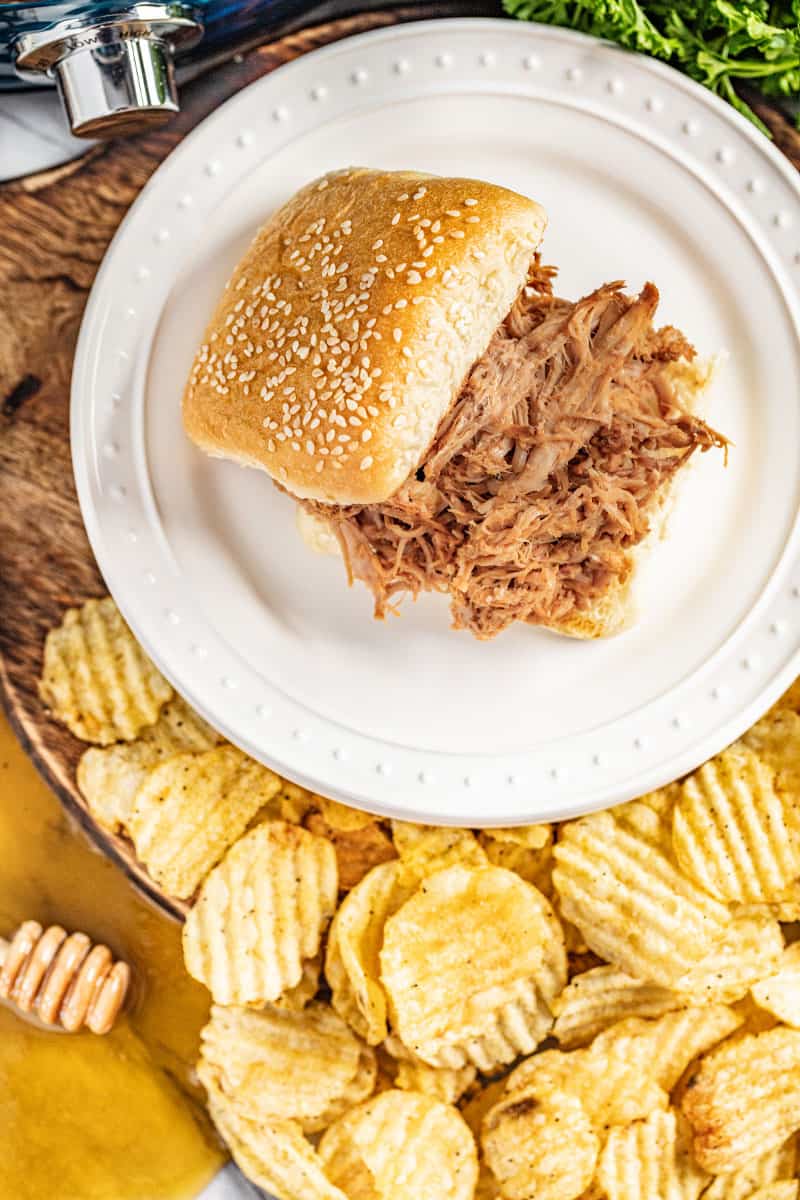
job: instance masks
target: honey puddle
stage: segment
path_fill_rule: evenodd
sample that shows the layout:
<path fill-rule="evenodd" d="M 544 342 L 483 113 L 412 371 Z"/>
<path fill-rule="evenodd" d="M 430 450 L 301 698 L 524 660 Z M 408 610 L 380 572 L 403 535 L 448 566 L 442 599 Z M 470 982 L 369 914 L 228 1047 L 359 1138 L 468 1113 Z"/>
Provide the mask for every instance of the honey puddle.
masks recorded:
<path fill-rule="evenodd" d="M 180 954 L 180 927 L 137 894 L 120 869 L 94 851 L 85 836 L 71 827 L 56 798 L 39 778 L 0 713 L 0 934 L 8 935 L 26 917 L 84 931 L 131 964 L 136 982 L 132 1005 L 108 1036 L 43 1032 L 0 1004 L 0 1200 L 185 1200 L 198 1194 L 217 1170 L 222 1160 L 197 1103 L 189 1099 L 191 1066 L 208 1007 L 208 994 L 185 975 Z"/>

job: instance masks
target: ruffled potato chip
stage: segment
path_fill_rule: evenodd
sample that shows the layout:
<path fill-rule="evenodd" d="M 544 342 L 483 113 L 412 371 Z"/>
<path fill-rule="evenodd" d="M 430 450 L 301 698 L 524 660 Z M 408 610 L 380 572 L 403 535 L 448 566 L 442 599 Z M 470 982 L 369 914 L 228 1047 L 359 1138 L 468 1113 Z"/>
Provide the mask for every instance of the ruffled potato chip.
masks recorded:
<path fill-rule="evenodd" d="M 45 642 L 43 672 L 39 687 L 40 696 L 55 718 L 65 724 L 80 740 L 106 746 L 120 740 L 133 741 L 145 727 L 155 724 L 162 707 L 173 697 L 173 690 L 137 643 L 111 597 L 87 601 L 82 607 L 67 609 L 61 625 L 48 634 Z"/>
<path fill-rule="evenodd" d="M 316 956 L 303 962 L 301 979 L 294 987 L 282 993 L 279 998 L 271 1002 L 272 1006 L 280 1011 L 289 1012 L 301 1012 L 316 995 L 319 989 L 319 983 L 322 970 L 322 955 L 320 951 Z"/>
<path fill-rule="evenodd" d="M 703 1200 L 750 1200 L 754 1193 L 778 1181 L 792 1180 L 797 1171 L 797 1139 L 793 1136 L 783 1144 L 754 1159 L 735 1173 L 716 1176 L 702 1193 Z"/>
<path fill-rule="evenodd" d="M 481 831 L 489 838 L 502 843 L 511 844 L 532 850 L 540 850 L 552 843 L 553 837 L 552 825 L 544 824 L 516 826 L 512 827 L 495 827 Z"/>
<path fill-rule="evenodd" d="M 353 1200 L 328 1179 L 315 1149 L 307 1140 L 296 1122 L 281 1120 L 258 1122 L 247 1120 L 231 1110 L 224 1098 L 217 1091 L 211 1091 L 208 1100 L 209 1113 L 237 1165 L 252 1182 L 280 1200 Z"/>
<path fill-rule="evenodd" d="M 680 872 L 665 846 L 616 819 L 611 812 L 598 813 L 563 826 L 555 851 L 554 881 L 564 916 L 578 927 L 592 950 L 631 976 L 668 987 L 704 958 L 722 937 L 731 916 L 726 908 Z"/>
<path fill-rule="evenodd" d="M 177 694 L 162 710 L 155 724 L 144 729 L 136 741 L 119 743 L 103 748 L 91 747 L 83 753 L 77 767 L 78 786 L 95 820 L 112 833 L 125 828 L 130 817 L 136 793 L 150 770 L 160 762 L 177 754 L 189 752 L 201 753 L 212 749 L 224 740 Z"/>
<path fill-rule="evenodd" d="M 553 904 L 554 890 L 552 883 L 553 855 L 552 826 L 533 826 L 522 828 L 547 831 L 547 839 L 541 846 L 530 847 L 515 841 L 496 837 L 496 831 L 482 831 L 479 835 L 479 842 L 489 862 L 493 865 L 513 871 L 528 882 L 536 886 Z"/>
<path fill-rule="evenodd" d="M 736 915 L 726 929 L 723 938 L 712 949 L 706 957 L 677 980 L 673 988 L 684 1004 L 730 1004 L 744 997 L 754 982 L 774 972 L 780 963 L 784 945 L 783 935 L 777 920 L 766 914 Z"/>
<path fill-rule="evenodd" d="M 473 1137 L 457 1110 L 425 1095 L 396 1089 L 386 1091 L 356 1107 L 328 1128 L 320 1141 L 319 1154 L 330 1180 L 347 1192 L 348 1200 L 398 1200 L 402 1197 L 423 1197 L 427 1200 L 472 1200 L 478 1173 L 477 1153 Z"/>
<path fill-rule="evenodd" d="M 684 1120 L 673 1111 L 656 1111 L 645 1120 L 610 1130 L 598 1162 L 597 1181 L 603 1194 L 610 1200 L 697 1200 L 708 1177 L 692 1160 L 690 1148 L 691 1138 Z"/>
<path fill-rule="evenodd" d="M 767 1185 L 750 1195 L 749 1200 L 797 1200 L 800 1193 L 800 1180 L 783 1180 Z"/>
<path fill-rule="evenodd" d="M 699 1166 L 716 1174 L 737 1172 L 782 1143 L 800 1128 L 800 1031 L 779 1026 L 758 1034 L 747 1034 L 727 1041 L 704 1057 L 689 1079 L 681 1105 L 693 1128 L 693 1151 Z"/>
<path fill-rule="evenodd" d="M 667 1108 L 669 1094 L 695 1058 L 738 1028 L 742 1018 L 722 1005 L 671 1012 L 657 1019 L 626 1018 L 597 1035 L 589 1047 L 569 1052 L 547 1051 L 527 1059 L 510 1074 L 506 1083 L 506 1097 L 518 1098 L 531 1091 L 540 1096 L 548 1091 L 565 1091 L 579 1098 L 596 1128 L 627 1123 L 648 1117 L 654 1110 Z"/>
<path fill-rule="evenodd" d="M 566 982 L 566 959 L 560 925 L 550 905 L 538 891 L 511 872 L 489 866 L 476 868 L 453 866 L 428 877 L 415 894 L 386 923 L 380 956 L 381 978 L 388 997 L 393 1028 L 416 1056 L 433 1066 L 461 1067 L 471 1062 L 484 1072 L 533 1050 L 548 1032 L 553 1020 L 548 1006 Z"/>
<path fill-rule="evenodd" d="M 488 1166 L 504 1200 L 577 1200 L 591 1183 L 598 1158 L 600 1142 L 581 1103 L 574 1095 L 556 1091 L 539 1094 L 529 1093 L 520 1098 L 502 1101 L 489 1111 L 483 1123 L 482 1147 Z"/>
<path fill-rule="evenodd" d="M 333 845 L 336 853 L 340 890 L 349 891 L 366 876 L 373 867 L 396 858 L 397 854 L 392 843 L 378 822 L 370 818 L 349 828 L 332 826 L 325 818 L 322 812 L 311 811 L 305 818 L 304 825 L 314 834 L 328 838 Z M 366 814 L 358 814 L 360 818 Z"/>
<path fill-rule="evenodd" d="M 751 994 L 756 1003 L 763 1009 L 770 1013 L 779 1021 L 796 1029 L 800 1029 L 800 942 L 795 942 L 784 950 L 776 972 L 751 987 Z"/>
<path fill-rule="evenodd" d="M 278 776 L 230 744 L 200 754 L 186 753 L 167 759 L 151 769 L 137 792 L 127 828 L 138 855 L 153 880 L 168 894 L 180 898 L 189 898 L 229 847 L 242 835 L 258 811 L 267 807 L 280 790 L 281 782 Z"/>
<path fill-rule="evenodd" d="M 394 1084 L 399 1089 L 419 1092 L 449 1104 L 456 1104 L 476 1079 L 477 1073 L 475 1066 L 469 1065 L 459 1069 L 435 1068 L 414 1059 L 399 1060 Z"/>
<path fill-rule="evenodd" d="M 261 1004 L 276 1000 L 285 992 L 297 986 L 302 977 L 304 962 L 317 954 L 323 932 L 335 908 L 337 895 L 336 857 L 330 843 L 297 826 L 273 820 L 255 827 L 237 842 L 204 880 L 197 901 L 188 915 L 183 932 L 184 959 L 189 973 L 208 987 L 217 1004 Z"/>
<path fill-rule="evenodd" d="M 311 800 L 314 808 L 321 816 L 330 829 L 341 832 L 349 832 L 354 833 L 375 823 L 377 819 L 371 814 L 317 794 L 312 794 Z"/>
<path fill-rule="evenodd" d="M 393 861 L 375 867 L 354 887 L 343 901 L 334 918 L 329 935 L 325 967 L 326 977 L 331 988 L 333 1008 L 371 1045 L 377 1045 L 387 1037 L 387 1000 L 380 978 L 379 953 L 382 945 L 386 920 L 412 895 L 414 888 L 399 882 L 399 862 Z"/>
<path fill-rule="evenodd" d="M 414 885 L 429 875 L 453 865 L 482 866 L 487 864 L 486 856 L 475 835 L 468 829 L 422 825 L 393 820 L 392 825 L 393 842 L 400 859 L 399 880 L 406 885 Z"/>
<path fill-rule="evenodd" d="M 295 824 L 301 824 L 306 816 L 314 807 L 314 797 L 311 792 L 297 785 L 286 780 L 281 780 L 281 789 L 275 799 L 276 815 L 282 820 Z"/>
<path fill-rule="evenodd" d="M 775 787 L 784 802 L 787 822 L 794 831 L 800 830 L 800 710 L 784 708 L 779 710 L 774 709 L 748 731 L 740 740 L 755 753 L 775 774 Z M 800 680 L 793 687 L 800 691 Z"/>
<path fill-rule="evenodd" d="M 784 804 L 773 787 L 773 773 L 750 749 L 740 746 L 730 748 L 701 767 L 682 783 L 680 797 L 673 815 L 673 845 L 680 868 L 710 894 L 723 901 L 762 902 L 779 898 L 793 880 L 800 876 L 800 843 L 790 829 Z"/>
<path fill-rule="evenodd" d="M 573 977 L 566 988 L 554 1001 L 553 1010 L 556 1017 L 553 1034 L 564 1050 L 589 1044 L 595 1036 L 624 1018 L 631 1017 L 654 1018 L 682 1007 L 682 1001 L 675 993 L 658 985 L 634 979 L 615 967 L 606 965 L 591 969 Z"/>
<path fill-rule="evenodd" d="M 483 1121 L 489 1110 L 499 1103 L 506 1093 L 506 1076 L 488 1082 L 482 1081 L 473 1088 L 461 1102 L 460 1110 L 464 1119 L 471 1130 L 477 1141 L 480 1137 Z"/>
<path fill-rule="evenodd" d="M 269 1006 L 261 1010 L 213 1005 L 210 1020 L 201 1033 L 201 1054 L 197 1073 L 209 1092 L 218 1090 L 232 1110 L 251 1121 L 268 1123 L 277 1119 L 297 1121 L 306 1134 L 322 1130 L 347 1109 L 370 1096 L 375 1085 L 376 1063 L 374 1052 L 358 1040 L 346 1024 L 326 1005 L 315 1001 L 299 1013 L 282 1012 Z"/>

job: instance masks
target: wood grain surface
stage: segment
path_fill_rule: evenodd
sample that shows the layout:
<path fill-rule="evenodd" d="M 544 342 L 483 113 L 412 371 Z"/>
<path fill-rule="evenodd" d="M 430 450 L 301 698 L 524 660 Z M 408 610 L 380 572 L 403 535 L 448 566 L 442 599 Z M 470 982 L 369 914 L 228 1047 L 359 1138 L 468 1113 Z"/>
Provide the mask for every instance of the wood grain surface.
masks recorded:
<path fill-rule="evenodd" d="M 13 727 L 46 780 L 103 849 L 119 860 L 143 889 L 169 911 L 180 916 L 180 908 L 161 895 L 139 867 L 128 843 L 96 829 L 75 786 L 74 770 L 83 746 L 46 714 L 36 692 L 45 632 L 60 621 L 64 608 L 106 591 L 85 536 L 73 483 L 68 436 L 70 370 L 81 317 L 95 273 L 119 222 L 153 171 L 186 134 L 214 108 L 245 85 L 311 49 L 372 28 L 433 16 L 496 14 L 496 6 L 478 0 L 354 16 L 309 29 L 234 55 L 182 88 L 182 113 L 162 131 L 99 146 L 65 167 L 0 187 L 0 692 Z M 776 143 L 800 170 L 800 136 L 783 116 L 759 100 L 754 105 L 774 133 Z"/>

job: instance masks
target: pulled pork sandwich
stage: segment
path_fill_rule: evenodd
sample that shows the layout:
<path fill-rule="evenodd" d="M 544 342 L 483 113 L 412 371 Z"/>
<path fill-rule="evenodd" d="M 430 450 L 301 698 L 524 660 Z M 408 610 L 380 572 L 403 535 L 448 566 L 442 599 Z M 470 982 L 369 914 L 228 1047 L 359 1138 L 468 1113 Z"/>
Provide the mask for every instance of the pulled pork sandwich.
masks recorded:
<path fill-rule="evenodd" d="M 536 252 L 547 221 L 539 204 L 505 189 L 473 180 L 351 169 L 311 182 L 266 223 L 234 272 L 197 354 L 182 402 L 188 436 L 206 452 L 264 469 L 299 502 L 310 542 L 336 541 L 350 577 L 371 588 L 378 618 L 391 611 L 401 593 L 440 592 L 449 596 L 454 625 L 487 640 L 518 620 L 582 638 L 610 635 L 629 623 L 629 596 L 637 549 L 661 522 L 670 484 L 695 451 L 726 445 L 692 410 L 708 376 L 682 332 L 653 326 L 659 291 L 649 282 L 635 298 L 611 282 L 574 303 L 552 294 L 552 270 L 541 266 Z"/>

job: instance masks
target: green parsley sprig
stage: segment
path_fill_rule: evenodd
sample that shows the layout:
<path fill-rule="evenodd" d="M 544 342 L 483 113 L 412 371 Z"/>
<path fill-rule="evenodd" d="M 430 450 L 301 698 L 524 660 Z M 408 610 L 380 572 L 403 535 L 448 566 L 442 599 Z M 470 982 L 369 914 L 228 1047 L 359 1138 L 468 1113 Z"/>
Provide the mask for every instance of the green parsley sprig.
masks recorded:
<path fill-rule="evenodd" d="M 800 100 L 800 0 L 733 2 L 729 0 L 522 0 L 503 0 L 506 11 L 518 18 L 570 27 L 654 56 L 672 64 L 725 99 L 765 133 L 769 132 L 737 90 L 737 83 L 748 82 L 769 97 Z M 800 111 L 796 120 L 800 128 Z"/>

